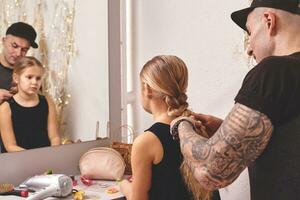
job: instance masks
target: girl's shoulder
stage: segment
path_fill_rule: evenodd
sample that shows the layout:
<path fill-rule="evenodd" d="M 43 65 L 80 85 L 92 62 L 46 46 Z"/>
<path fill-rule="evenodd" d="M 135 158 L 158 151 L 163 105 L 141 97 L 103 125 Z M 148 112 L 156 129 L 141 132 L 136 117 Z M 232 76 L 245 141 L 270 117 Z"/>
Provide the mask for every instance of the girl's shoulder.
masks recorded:
<path fill-rule="evenodd" d="M 9 113 L 11 112 L 10 106 L 8 102 L 6 101 L 4 102 L 0 105 L 0 110 L 1 114 L 2 112 Z"/>
<path fill-rule="evenodd" d="M 156 163 L 160 161 L 162 157 L 163 153 L 163 147 L 159 139 L 155 134 L 150 131 L 145 131 L 145 132 L 141 134 L 134 140 L 132 148 L 132 153 L 135 154 L 141 154 L 146 157 L 150 159 L 152 163 Z"/>
<path fill-rule="evenodd" d="M 158 142 L 159 142 L 159 140 L 155 134 L 150 131 L 146 131 L 141 134 L 134 140 L 133 145 L 138 146 L 142 146 L 146 148 L 146 147 L 150 146 L 150 147 L 154 144 Z"/>

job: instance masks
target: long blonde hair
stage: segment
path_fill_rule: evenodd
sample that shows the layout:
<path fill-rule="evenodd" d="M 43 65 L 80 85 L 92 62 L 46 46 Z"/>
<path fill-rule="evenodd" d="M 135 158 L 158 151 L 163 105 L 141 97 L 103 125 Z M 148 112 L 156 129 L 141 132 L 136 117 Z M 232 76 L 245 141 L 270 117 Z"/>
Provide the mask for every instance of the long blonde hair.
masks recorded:
<path fill-rule="evenodd" d="M 167 114 L 172 117 L 186 116 L 190 116 L 191 112 L 188 108 L 187 97 L 186 93 L 188 84 L 188 71 L 185 63 L 181 59 L 176 56 L 170 55 L 161 55 L 153 58 L 146 63 L 143 67 L 140 73 L 140 77 L 141 81 L 148 84 L 166 103 L 168 107 Z M 188 189 L 193 195 L 194 199 L 199 200 L 206 200 L 210 199 L 211 193 L 203 188 L 194 177 L 187 163 L 183 159 L 180 169 L 182 175 L 185 183 Z M 196 131 L 199 133 L 207 137 L 207 133 L 202 129 Z"/>

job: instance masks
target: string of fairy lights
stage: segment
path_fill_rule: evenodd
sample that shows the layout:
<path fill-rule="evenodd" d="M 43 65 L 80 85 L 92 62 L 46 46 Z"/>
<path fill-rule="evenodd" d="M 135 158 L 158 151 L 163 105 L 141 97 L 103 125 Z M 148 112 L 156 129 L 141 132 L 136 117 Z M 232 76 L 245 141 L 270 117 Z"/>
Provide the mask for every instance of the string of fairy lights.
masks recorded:
<path fill-rule="evenodd" d="M 51 0 L 47 1 L 43 0 L 0 0 L 0 12 L 0 32 L 3 37 L 8 26 L 18 21 L 22 21 L 31 24 L 37 32 L 37 41 L 39 45 L 39 49 L 31 49 L 28 55 L 32 55 L 38 58 L 43 64 L 46 69 L 46 76 L 42 87 L 43 89 L 43 93 L 49 94 L 53 99 L 57 108 L 59 130 L 63 137 L 66 138 L 65 128 L 64 111 L 65 108 L 68 104 L 71 96 L 68 92 L 68 73 L 76 54 L 76 50 L 74 40 L 74 33 L 73 28 L 76 0 Z M 53 7 L 52 17 L 46 21 L 46 11 L 49 7 L 50 2 Z"/>

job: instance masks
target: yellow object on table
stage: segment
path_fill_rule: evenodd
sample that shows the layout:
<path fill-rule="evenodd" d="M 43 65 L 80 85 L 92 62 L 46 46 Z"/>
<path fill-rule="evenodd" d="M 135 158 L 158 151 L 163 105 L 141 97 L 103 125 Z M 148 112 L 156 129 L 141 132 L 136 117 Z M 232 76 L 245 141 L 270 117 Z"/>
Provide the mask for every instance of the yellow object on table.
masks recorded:
<path fill-rule="evenodd" d="M 119 190 L 113 187 L 113 188 L 106 189 L 106 193 L 111 194 L 113 194 L 119 192 Z"/>
<path fill-rule="evenodd" d="M 76 192 L 74 195 L 73 199 L 76 200 L 84 200 L 84 196 L 85 192 L 81 190 L 81 191 Z"/>

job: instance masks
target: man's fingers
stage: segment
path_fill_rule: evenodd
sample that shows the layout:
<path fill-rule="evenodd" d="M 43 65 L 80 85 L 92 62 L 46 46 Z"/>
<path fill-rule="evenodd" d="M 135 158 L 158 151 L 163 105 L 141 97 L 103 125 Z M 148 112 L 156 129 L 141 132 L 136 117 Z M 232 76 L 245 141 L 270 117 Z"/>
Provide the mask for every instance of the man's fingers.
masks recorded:
<path fill-rule="evenodd" d="M 14 95 L 10 93 L 6 93 L 5 95 L 4 93 L 4 97 L 9 98 L 13 96 Z"/>
<path fill-rule="evenodd" d="M 195 126 L 198 127 L 203 127 L 204 126 L 202 122 L 200 121 L 194 121 Z"/>
<path fill-rule="evenodd" d="M 0 89 L 0 96 L 4 97 L 2 98 L 7 97 L 11 97 L 14 95 L 12 94 L 7 90 L 3 89 Z"/>
<path fill-rule="evenodd" d="M 204 114 L 198 113 L 194 113 L 193 111 L 192 116 L 195 118 L 193 119 L 199 120 L 205 123 L 206 122 L 208 121 L 209 116 Z"/>
<path fill-rule="evenodd" d="M 14 95 L 12 94 L 8 91 L 4 89 L 0 89 L 0 104 L 4 103 L 2 102 L 9 99 Z"/>
<path fill-rule="evenodd" d="M 10 99 L 13 95 L 11 94 L 3 94 L 2 96 L 2 100 L 6 100 Z"/>

